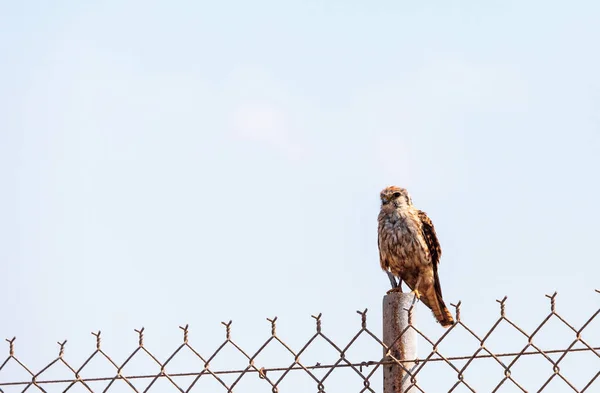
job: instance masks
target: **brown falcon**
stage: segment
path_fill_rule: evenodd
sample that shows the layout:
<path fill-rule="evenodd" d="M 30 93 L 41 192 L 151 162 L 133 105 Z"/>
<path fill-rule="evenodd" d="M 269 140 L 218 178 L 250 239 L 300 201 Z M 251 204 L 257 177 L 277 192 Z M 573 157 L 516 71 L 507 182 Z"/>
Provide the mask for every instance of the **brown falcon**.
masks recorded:
<path fill-rule="evenodd" d="M 419 300 L 432 310 L 437 321 L 444 327 L 450 327 L 455 321 L 444 303 L 438 273 L 438 266 L 441 255 L 441 248 L 433 225 L 426 213 L 414 207 L 411 198 L 406 189 L 394 186 L 390 186 L 381 191 L 381 208 L 378 218 L 378 244 L 381 268 L 387 272 L 393 288 L 388 293 L 395 291 L 402 292 L 401 285 L 403 280 Z M 399 278 L 398 284 L 395 277 Z"/>

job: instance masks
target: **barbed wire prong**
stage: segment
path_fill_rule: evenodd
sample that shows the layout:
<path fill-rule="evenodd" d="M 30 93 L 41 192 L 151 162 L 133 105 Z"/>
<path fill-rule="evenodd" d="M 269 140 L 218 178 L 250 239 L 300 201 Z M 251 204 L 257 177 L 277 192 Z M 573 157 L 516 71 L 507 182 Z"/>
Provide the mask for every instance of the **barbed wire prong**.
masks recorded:
<path fill-rule="evenodd" d="M 62 342 L 58 342 L 56 343 L 60 346 L 59 351 L 59 357 L 62 357 L 64 353 L 64 347 L 67 342 L 67 340 L 65 340 L 61 343 Z"/>
<path fill-rule="evenodd" d="M 547 295 L 546 293 L 545 298 L 546 296 L 549 300 L 550 299 L 551 312 L 554 313 L 555 313 L 555 299 L 557 295 L 557 294 L 556 290 L 552 295 Z"/>
<path fill-rule="evenodd" d="M 183 338 L 184 344 L 187 344 L 188 342 L 188 330 L 189 324 L 184 325 L 186 326 L 179 326 L 179 327 L 183 332 L 184 336 Z"/>
<path fill-rule="evenodd" d="M 412 326 L 413 317 L 414 307 L 414 300 L 413 302 L 409 308 L 403 308 L 404 311 L 407 311 L 408 315 L 408 325 L 411 326 Z"/>
<path fill-rule="evenodd" d="M 507 296 L 504 296 L 504 298 L 500 300 L 496 300 L 500 305 L 500 311 L 501 317 L 505 317 L 505 303 L 507 299 Z"/>
<path fill-rule="evenodd" d="M 366 307 L 362 312 L 358 310 L 356 311 L 360 316 L 361 314 L 361 324 L 362 328 L 366 328 L 367 325 L 366 324 L 367 313 L 368 309 Z"/>
<path fill-rule="evenodd" d="M 267 318 L 266 318 L 271 324 L 271 332 L 272 336 L 276 336 L 276 325 L 277 317 L 276 315 L 273 319 Z"/>
<path fill-rule="evenodd" d="M 456 320 L 458 323 L 460 320 L 460 307 L 462 303 L 462 301 L 457 301 L 459 302 L 455 304 L 451 303 L 451 307 L 452 306 L 455 308 Z"/>
<path fill-rule="evenodd" d="M 16 336 L 15 336 L 11 339 L 5 339 L 9 344 L 9 355 L 10 357 L 14 356 L 14 341 L 16 340 Z"/>
<path fill-rule="evenodd" d="M 143 326 L 142 328 L 138 330 L 139 329 L 134 329 L 135 332 L 138 333 L 139 339 L 138 341 L 139 347 L 143 347 L 143 333 L 145 328 Z"/>
<path fill-rule="evenodd" d="M 228 323 L 222 322 L 220 323 L 225 326 L 226 330 L 226 339 L 229 340 L 230 340 L 231 334 L 231 327 L 232 321 L 231 319 Z"/>
<path fill-rule="evenodd" d="M 317 333 L 320 333 L 321 331 L 321 319 L 322 313 L 319 313 L 319 314 L 315 316 L 316 315 L 312 315 L 310 316 L 316 320 L 316 329 Z"/>
<path fill-rule="evenodd" d="M 101 339 L 100 334 L 101 336 L 101 332 L 100 329 L 97 333 L 93 332 L 91 332 L 92 335 L 96 337 L 96 349 L 98 350 L 100 349 Z"/>

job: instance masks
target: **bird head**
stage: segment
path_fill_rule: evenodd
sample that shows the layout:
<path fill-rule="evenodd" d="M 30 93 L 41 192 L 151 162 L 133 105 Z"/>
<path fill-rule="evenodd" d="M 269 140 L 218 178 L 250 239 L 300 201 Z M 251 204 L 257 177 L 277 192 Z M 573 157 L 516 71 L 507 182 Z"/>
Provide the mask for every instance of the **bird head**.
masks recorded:
<path fill-rule="evenodd" d="M 412 205 L 412 200 L 407 190 L 403 188 L 395 186 L 389 186 L 382 190 L 380 195 L 382 206 L 388 205 L 392 205 L 396 207 L 404 207 Z"/>

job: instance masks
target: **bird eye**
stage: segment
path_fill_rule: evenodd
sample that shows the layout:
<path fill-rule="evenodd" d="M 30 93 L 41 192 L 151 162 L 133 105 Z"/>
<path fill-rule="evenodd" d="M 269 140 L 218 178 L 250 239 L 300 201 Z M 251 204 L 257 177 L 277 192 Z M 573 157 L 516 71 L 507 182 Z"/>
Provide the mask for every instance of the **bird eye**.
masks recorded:
<path fill-rule="evenodd" d="M 400 192 L 397 192 L 393 193 L 393 198 L 397 198 L 401 196 Z"/>

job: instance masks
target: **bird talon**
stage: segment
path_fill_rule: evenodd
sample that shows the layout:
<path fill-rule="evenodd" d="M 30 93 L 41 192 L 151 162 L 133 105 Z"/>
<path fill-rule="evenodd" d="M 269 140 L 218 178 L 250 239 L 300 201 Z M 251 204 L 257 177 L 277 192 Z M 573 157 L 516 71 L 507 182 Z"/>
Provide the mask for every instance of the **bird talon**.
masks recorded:
<path fill-rule="evenodd" d="M 411 292 L 419 301 L 421 296 L 421 295 L 419 291 L 416 289 L 414 290 L 412 290 Z"/>

